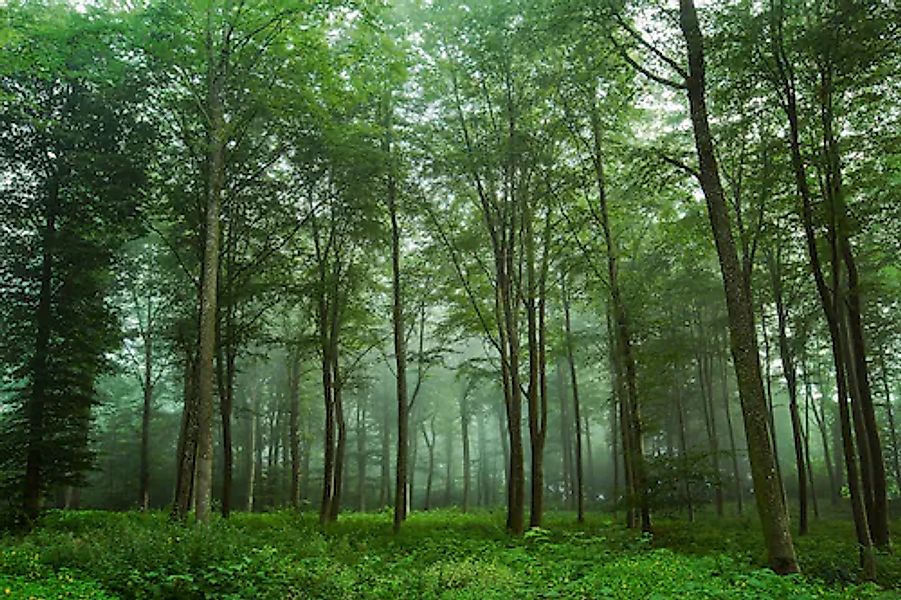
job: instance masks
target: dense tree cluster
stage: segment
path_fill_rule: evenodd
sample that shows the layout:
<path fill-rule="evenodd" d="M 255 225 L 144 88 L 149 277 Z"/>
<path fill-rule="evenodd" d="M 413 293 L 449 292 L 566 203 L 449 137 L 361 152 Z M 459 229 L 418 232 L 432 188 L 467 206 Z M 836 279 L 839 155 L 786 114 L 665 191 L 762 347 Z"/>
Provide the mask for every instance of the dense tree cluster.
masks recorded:
<path fill-rule="evenodd" d="M 744 512 L 753 498 L 771 568 L 782 574 L 799 570 L 792 540 L 828 505 L 853 519 L 864 578 L 875 576 L 876 549 L 890 547 L 889 509 L 901 493 L 901 451 L 895 415 L 901 392 L 901 156 L 899 152 L 901 11 L 885 0 L 669 3 L 606 1 L 378 2 L 220 0 L 74 3 L 22 0 L 0 6 L 0 487 L 10 507 L 33 519 L 46 505 L 169 508 L 173 518 L 208 522 L 211 512 L 316 506 L 323 524 L 338 519 L 342 510 L 393 507 L 395 531 L 418 508 L 505 505 L 510 533 L 541 525 L 545 506 L 623 510 L 628 526 L 652 532 L 654 513 Z"/>

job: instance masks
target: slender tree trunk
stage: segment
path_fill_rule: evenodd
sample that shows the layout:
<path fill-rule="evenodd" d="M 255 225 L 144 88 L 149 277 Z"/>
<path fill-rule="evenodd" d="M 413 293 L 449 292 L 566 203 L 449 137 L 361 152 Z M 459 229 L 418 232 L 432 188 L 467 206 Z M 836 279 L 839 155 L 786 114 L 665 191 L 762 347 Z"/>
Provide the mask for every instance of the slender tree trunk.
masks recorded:
<path fill-rule="evenodd" d="M 366 508 L 366 485 L 367 451 L 366 416 L 366 410 L 361 398 L 357 403 L 356 423 L 357 463 L 357 486 L 358 508 L 359 512 L 365 512 Z"/>
<path fill-rule="evenodd" d="M 595 499 L 595 475 L 591 436 L 591 427 L 588 413 L 583 416 L 583 428 L 585 439 L 585 454 L 587 461 L 587 471 L 585 479 L 585 487 L 586 497 L 593 503 Z"/>
<path fill-rule="evenodd" d="M 771 569 L 778 573 L 794 573 L 799 569 L 789 528 L 789 521 L 777 475 L 770 439 L 766 406 L 755 333 L 751 294 L 738 259 L 721 182 L 707 116 L 703 47 L 703 39 L 693 0 L 680 0 L 680 24 L 686 43 L 689 67 L 685 83 L 688 93 L 693 130 L 699 162 L 699 178 L 707 203 L 711 226 L 720 264 L 726 296 L 732 352 L 742 406 L 756 500 Z"/>
<path fill-rule="evenodd" d="M 563 495 L 563 506 L 570 506 L 574 496 L 574 489 L 573 460 L 571 426 L 572 421 L 569 411 L 569 398 L 566 388 L 562 362 L 559 357 L 556 363 L 556 374 L 560 411 L 561 453 L 562 457 Z"/>
<path fill-rule="evenodd" d="M 400 233 L 397 206 L 397 188 L 393 166 L 388 169 L 387 182 L 387 202 L 391 224 L 392 278 L 392 320 L 396 375 L 397 427 L 397 442 L 393 528 L 396 533 L 406 518 L 408 502 L 407 491 L 408 421 L 408 399 L 406 373 L 406 356 L 403 302 L 403 294 L 401 286 Z M 385 112 L 386 124 L 386 136 L 383 142 L 383 149 L 391 158 L 392 146 L 392 119 L 393 109 L 390 104 Z"/>
<path fill-rule="evenodd" d="M 451 506 L 453 499 L 453 482 L 454 478 L 453 471 L 453 437 L 449 433 L 445 437 L 445 465 L 446 469 L 445 478 L 445 483 L 444 506 Z"/>
<path fill-rule="evenodd" d="M 575 470 L 576 490 L 577 520 L 580 524 L 584 522 L 584 483 L 583 476 L 580 403 L 578 388 L 577 373 L 574 358 L 574 348 L 571 325 L 570 300 L 566 283 L 566 274 L 561 276 L 564 313 L 566 350 L 569 367 L 574 411 L 573 419 L 575 426 Z"/>
<path fill-rule="evenodd" d="M 689 474 L 690 464 L 689 460 L 685 418 L 685 411 L 683 399 L 682 389 L 675 372 L 675 367 L 673 367 L 673 387 L 676 397 L 676 407 L 678 420 L 679 434 L 680 456 L 683 471 L 685 475 L 684 484 L 684 490 L 689 522 L 694 522 L 695 517 L 692 490 Z"/>
<path fill-rule="evenodd" d="M 808 502 L 806 468 L 803 439 L 798 402 L 797 380 L 794 359 L 787 331 L 787 309 L 784 303 L 781 270 L 781 249 L 777 248 L 774 252 L 768 252 L 767 257 L 776 309 L 780 358 L 782 365 L 783 376 L 786 382 L 789 396 L 789 408 L 791 421 L 796 464 L 799 506 L 799 535 L 806 535 L 808 531 Z"/>
<path fill-rule="evenodd" d="M 296 510 L 300 508 L 300 477 L 301 473 L 300 458 L 300 437 L 299 433 L 300 407 L 299 385 L 300 381 L 300 370 L 299 357 L 295 356 L 293 352 L 289 352 L 289 363 L 288 367 L 289 387 L 289 441 L 291 472 L 290 497 L 291 507 Z"/>
<path fill-rule="evenodd" d="M 728 385 L 728 377 L 726 349 L 718 344 L 720 359 L 722 390 L 722 395 L 724 406 L 724 411 L 726 418 L 726 423 L 729 435 L 730 451 L 732 464 L 735 493 L 737 504 L 737 512 L 740 516 L 743 512 L 743 490 L 742 479 L 738 457 L 738 451 L 735 438 L 735 434 L 731 414 L 730 397 Z"/>
<path fill-rule="evenodd" d="M 153 368 L 152 305 L 148 296 L 144 337 L 144 369 L 142 382 L 143 398 L 141 434 L 140 468 L 139 475 L 139 504 L 140 510 L 145 511 L 149 510 L 150 468 L 150 427 L 154 387 Z"/>
<path fill-rule="evenodd" d="M 818 502 L 814 479 L 812 464 L 810 456 L 810 446 L 809 442 L 810 430 L 810 409 L 809 400 L 805 395 L 805 404 L 803 438 L 804 452 L 804 458 L 806 466 L 808 480 L 814 515 L 814 517 L 818 519 L 820 515 L 819 511 Z"/>
<path fill-rule="evenodd" d="M 247 434 L 248 438 L 246 452 L 247 466 L 246 511 L 250 512 L 254 511 L 255 488 L 255 482 L 257 474 L 257 439 L 258 417 L 256 407 L 252 400 L 250 408 L 248 407 L 249 420 Z"/>
<path fill-rule="evenodd" d="M 643 447 L 643 428 L 640 403 L 637 396 L 636 369 L 625 305 L 621 295 L 618 279 L 618 249 L 613 236 L 609 216 L 604 169 L 600 125 L 596 107 L 592 107 L 591 118 L 593 150 L 592 160 L 595 172 L 598 197 L 598 215 L 607 250 L 608 283 L 613 314 L 615 348 L 621 359 L 622 365 L 622 372 L 625 376 L 624 399 L 628 406 L 628 418 L 627 427 L 630 438 L 628 457 L 631 464 L 631 471 L 640 514 L 642 531 L 647 533 L 651 532 L 651 525 L 646 470 Z"/>
<path fill-rule="evenodd" d="M 471 478 L 471 465 L 469 428 L 470 424 L 469 390 L 467 389 L 461 397 L 460 405 L 461 415 L 461 425 L 463 472 L 462 512 L 466 513 L 469 509 Z"/>
<path fill-rule="evenodd" d="M 339 374 L 339 354 L 336 340 L 333 344 L 332 356 L 333 362 L 332 370 L 335 382 L 334 391 L 335 418 L 337 429 L 337 439 L 335 449 L 333 494 L 329 506 L 329 521 L 336 521 L 339 515 L 344 482 L 344 468 L 346 452 L 346 421 L 343 410 L 342 385 Z M 337 326 L 335 326 L 335 336 L 337 336 Z"/>
<path fill-rule="evenodd" d="M 390 434 L 390 407 L 388 403 L 388 396 L 385 396 L 385 400 L 382 407 L 383 417 L 380 434 L 381 440 L 380 463 L 379 508 L 387 506 L 391 494 L 390 475 L 390 447 L 391 443 Z"/>
<path fill-rule="evenodd" d="M 883 391 L 887 422 L 889 427 L 890 447 L 893 468 L 896 485 L 901 491 L 901 457 L 899 457 L 899 443 L 893 409 L 892 396 L 890 392 L 889 379 L 884 350 L 881 347 L 879 354 L 883 387 Z"/>
<path fill-rule="evenodd" d="M 435 419 L 434 415 L 430 421 L 430 432 L 427 431 L 425 421 L 421 425 L 421 431 L 428 454 L 426 487 L 424 501 L 424 510 L 427 511 L 431 509 L 431 496 L 433 481 L 435 454 L 435 429 L 434 427 Z"/>

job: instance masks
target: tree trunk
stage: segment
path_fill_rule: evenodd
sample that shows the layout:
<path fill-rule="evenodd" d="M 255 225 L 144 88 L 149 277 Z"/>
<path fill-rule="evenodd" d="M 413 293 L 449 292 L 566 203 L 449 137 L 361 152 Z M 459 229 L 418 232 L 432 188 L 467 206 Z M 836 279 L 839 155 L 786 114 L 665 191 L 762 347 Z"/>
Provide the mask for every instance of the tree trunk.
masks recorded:
<path fill-rule="evenodd" d="M 806 464 L 798 401 L 797 381 L 793 355 L 787 333 L 787 309 L 784 303 L 781 270 L 781 249 L 777 248 L 774 252 L 767 252 L 767 262 L 770 274 L 776 308 L 780 358 L 782 365 L 783 376 L 786 382 L 789 396 L 789 406 L 795 454 L 798 490 L 799 508 L 799 535 L 806 535 L 808 531 L 808 502 Z"/>
<path fill-rule="evenodd" d="M 358 509 L 361 513 L 366 511 L 366 481 L 367 459 L 366 412 L 362 399 L 358 399 L 356 409 L 356 438 L 357 470 L 357 485 Z"/>
<path fill-rule="evenodd" d="M 245 508 L 247 512 L 253 512 L 254 508 L 255 494 L 255 481 L 257 474 L 257 459 L 258 451 L 257 447 L 258 443 L 257 437 L 258 421 L 258 415 L 255 403 L 251 402 L 252 405 L 248 407 L 249 420 L 247 432 L 248 439 L 246 451 L 247 471 L 246 504 Z"/>
<path fill-rule="evenodd" d="M 718 353 L 720 356 L 720 361 L 722 384 L 722 394 L 726 419 L 726 423 L 729 435 L 730 451 L 733 471 L 733 475 L 737 505 L 737 512 L 740 516 L 743 512 L 743 488 L 734 429 L 731 414 L 729 389 L 728 386 L 728 378 L 726 349 L 718 343 Z"/>
<path fill-rule="evenodd" d="M 789 145 L 792 167 L 798 192 L 802 201 L 802 219 L 810 266 L 830 333 L 831 348 L 835 373 L 843 456 L 845 464 L 861 564 L 866 579 L 875 578 L 875 559 L 867 516 L 861 493 L 858 467 L 850 421 L 846 372 L 840 311 L 841 265 L 833 228 L 831 243 L 833 289 L 827 286 L 820 260 L 813 220 L 813 202 L 808 183 L 806 169 L 801 152 L 799 123 L 793 75 L 782 47 L 781 23 L 773 22 L 773 41 L 783 107 L 789 124 Z M 834 217 L 834 211 L 830 211 L 830 216 Z"/>
<path fill-rule="evenodd" d="M 176 520 L 183 520 L 187 515 L 190 509 L 193 492 L 196 468 L 197 438 L 196 389 L 194 371 L 194 365 L 195 357 L 192 350 L 187 350 L 185 360 L 183 382 L 183 408 L 176 460 L 177 465 L 175 495 L 170 516 Z"/>
<path fill-rule="evenodd" d="M 471 480 L 471 463 L 470 450 L 469 427 L 471 418 L 469 404 L 469 388 L 461 396 L 460 406 L 461 416 L 461 425 L 463 472 L 462 512 L 466 513 L 469 509 L 470 490 Z"/>
<path fill-rule="evenodd" d="M 676 406 L 679 430 L 680 457 L 684 474 L 684 490 L 686 501 L 689 522 L 694 522 L 695 516 L 691 484 L 689 476 L 689 472 L 690 464 L 688 454 L 688 449 L 685 418 L 685 411 L 683 399 L 682 389 L 675 372 L 675 367 L 673 367 L 673 379 L 672 384 L 675 391 L 676 399 Z"/>
<path fill-rule="evenodd" d="M 562 480 L 563 502 L 564 506 L 569 506 L 574 497 L 574 489 L 573 460 L 571 426 L 572 421 L 569 411 L 569 397 L 566 389 L 562 363 L 560 357 L 556 362 L 556 374 L 560 411 L 561 454 L 562 458 Z"/>
<path fill-rule="evenodd" d="M 150 468 L 150 427 L 154 386 L 153 369 L 152 306 L 149 296 L 143 334 L 144 354 L 144 369 L 142 383 L 143 398 L 142 415 L 139 484 L 139 509 L 146 512 L 149 508 Z"/>
<path fill-rule="evenodd" d="M 36 326 L 35 349 L 32 372 L 31 393 L 26 409 L 27 432 L 26 465 L 24 481 L 23 500 L 24 511 L 31 519 L 35 519 L 40 513 L 45 485 L 43 467 L 44 426 L 52 329 L 53 262 L 56 233 L 56 222 L 59 193 L 59 175 L 50 177 L 44 218 L 39 299 L 36 311 Z"/>
<path fill-rule="evenodd" d="M 204 245 L 201 282 L 198 356 L 195 371 L 197 391 L 196 403 L 197 421 L 197 444 L 195 506 L 196 520 L 201 523 L 208 523 L 212 488 L 213 446 L 213 406 L 214 358 L 216 354 L 217 338 L 216 333 L 217 317 L 221 195 L 225 179 L 225 148 L 228 136 L 226 129 L 223 95 L 228 47 L 224 46 L 218 53 L 214 53 L 212 23 L 212 8 L 208 8 L 207 53 L 208 66 L 206 110 L 209 117 L 206 200 L 204 222 Z"/>
<path fill-rule="evenodd" d="M 797 573 L 799 569 L 789 528 L 789 521 L 778 479 L 770 440 L 766 405 L 756 340 L 751 295 L 738 259 L 721 182 L 707 116 L 703 47 L 703 39 L 693 0 L 680 0 L 680 24 L 686 43 L 689 71 L 685 82 L 689 98 L 691 117 L 699 163 L 699 177 L 706 200 L 714 239 L 719 259 L 726 296 L 732 352 L 742 406 L 756 500 L 771 569 L 778 573 Z"/>
<path fill-rule="evenodd" d="M 598 215 L 607 250 L 608 282 L 613 313 L 614 337 L 616 350 L 621 360 L 625 395 L 623 399 L 628 405 L 628 413 L 627 430 L 630 437 L 628 449 L 631 474 L 633 478 L 633 486 L 640 514 L 642 531 L 650 534 L 651 526 L 646 469 L 643 448 L 643 429 L 640 404 L 637 396 L 636 369 L 625 305 L 621 295 L 618 279 L 618 250 L 613 236 L 609 215 L 601 139 L 600 124 L 596 107 L 593 106 L 591 116 L 593 151 L 592 159 L 595 172 L 598 197 Z"/>
<path fill-rule="evenodd" d="M 382 508 L 388 505 L 391 490 L 390 479 L 390 447 L 391 443 L 390 436 L 390 407 L 388 403 L 388 396 L 386 395 L 382 406 L 383 418 L 381 426 L 380 476 L 379 495 L 379 501 L 378 506 Z"/>
<path fill-rule="evenodd" d="M 333 362 L 332 370 L 335 383 L 333 392 L 334 394 L 335 420 L 337 428 L 337 439 L 335 449 L 333 495 L 329 504 L 329 521 L 336 521 L 340 512 L 341 497 L 344 483 L 344 467 L 346 451 L 346 420 L 344 415 L 343 406 L 342 390 L 343 384 L 340 379 L 339 372 L 339 355 L 336 340 L 333 344 L 332 358 Z M 334 332 L 337 338 L 337 325 Z"/>
<path fill-rule="evenodd" d="M 300 447 L 299 422 L 300 400 L 299 391 L 300 369 L 299 358 L 293 352 L 289 352 L 288 376 L 289 380 L 289 449 L 291 469 L 290 498 L 290 505 L 294 510 L 298 510 L 300 506 Z"/>
<path fill-rule="evenodd" d="M 396 533 L 406 518 L 409 500 L 407 492 L 408 420 L 408 399 L 406 373 L 406 356 L 403 302 L 403 294 L 401 286 L 400 235 L 397 206 L 397 188 L 393 167 L 387 170 L 387 202 L 391 224 L 392 304 L 392 319 L 396 374 L 397 428 L 397 442 L 393 528 Z M 390 158 L 392 150 L 392 119 L 393 109 L 390 102 L 385 114 L 386 122 L 383 150 Z"/>
<path fill-rule="evenodd" d="M 581 421 L 580 402 L 578 388 L 577 373 L 575 364 L 570 309 L 570 300 L 566 283 L 566 277 L 564 273 L 561 277 L 561 284 L 564 312 L 566 350 L 569 369 L 573 403 L 573 419 L 575 426 L 575 469 L 577 520 L 580 524 L 584 522 L 584 484 L 582 458 Z"/>

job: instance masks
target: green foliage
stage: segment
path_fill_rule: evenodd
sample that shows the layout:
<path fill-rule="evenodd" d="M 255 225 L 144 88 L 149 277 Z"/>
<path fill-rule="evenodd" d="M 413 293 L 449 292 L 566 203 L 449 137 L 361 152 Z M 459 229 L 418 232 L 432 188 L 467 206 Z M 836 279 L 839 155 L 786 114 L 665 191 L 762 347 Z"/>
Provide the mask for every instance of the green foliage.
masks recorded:
<path fill-rule="evenodd" d="M 9 588 L 16 598 L 204 598 L 513 598 L 877 598 L 882 593 L 874 585 L 854 585 L 854 559 L 843 526 L 824 522 L 809 540 L 800 541 L 806 577 L 779 577 L 764 569 L 749 549 L 760 548 L 759 533 L 749 520 L 708 521 L 690 525 L 674 521 L 660 521 L 658 535 L 638 537 L 606 518 L 595 518 L 577 528 L 570 513 L 549 514 L 547 529 L 532 530 L 519 540 L 506 536 L 500 514 L 439 511 L 413 515 L 400 535 L 392 535 L 387 513 L 348 515 L 323 531 L 312 516 L 287 513 L 239 514 L 205 529 L 171 524 L 162 513 L 57 512 L 46 515 L 40 527 L 24 538 L 5 538 L 0 547 L 0 593 Z M 893 557 L 882 558 L 881 583 L 901 588 L 899 561 Z"/>

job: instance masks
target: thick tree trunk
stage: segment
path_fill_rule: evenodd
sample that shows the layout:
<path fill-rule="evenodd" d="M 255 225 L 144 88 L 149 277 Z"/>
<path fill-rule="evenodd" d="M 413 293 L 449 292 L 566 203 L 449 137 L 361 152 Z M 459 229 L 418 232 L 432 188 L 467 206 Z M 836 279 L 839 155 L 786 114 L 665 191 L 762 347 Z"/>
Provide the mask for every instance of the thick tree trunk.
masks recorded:
<path fill-rule="evenodd" d="M 789 528 L 789 521 L 777 475 L 769 434 L 768 419 L 755 332 L 752 299 L 738 259 L 715 155 L 707 114 L 702 34 L 693 0 L 680 0 L 680 24 L 686 43 L 689 67 L 686 80 L 693 129 L 699 163 L 700 182 L 706 199 L 713 235 L 721 268 L 727 304 L 731 345 L 743 413 L 756 500 L 771 568 L 778 573 L 794 573 L 799 569 Z"/>
<path fill-rule="evenodd" d="M 216 339 L 220 230 L 220 206 L 225 177 L 225 149 L 228 135 L 226 129 L 223 95 L 228 48 L 223 46 L 217 54 L 213 48 L 212 11 L 210 7 L 208 16 L 207 47 L 207 57 L 208 63 L 206 108 L 209 119 L 206 200 L 204 220 L 204 245 L 200 294 L 200 310 L 198 355 L 195 370 L 196 383 L 197 441 L 195 511 L 197 522 L 208 523 L 212 491 L 213 445 L 213 409 L 214 361 L 217 343 Z"/>

